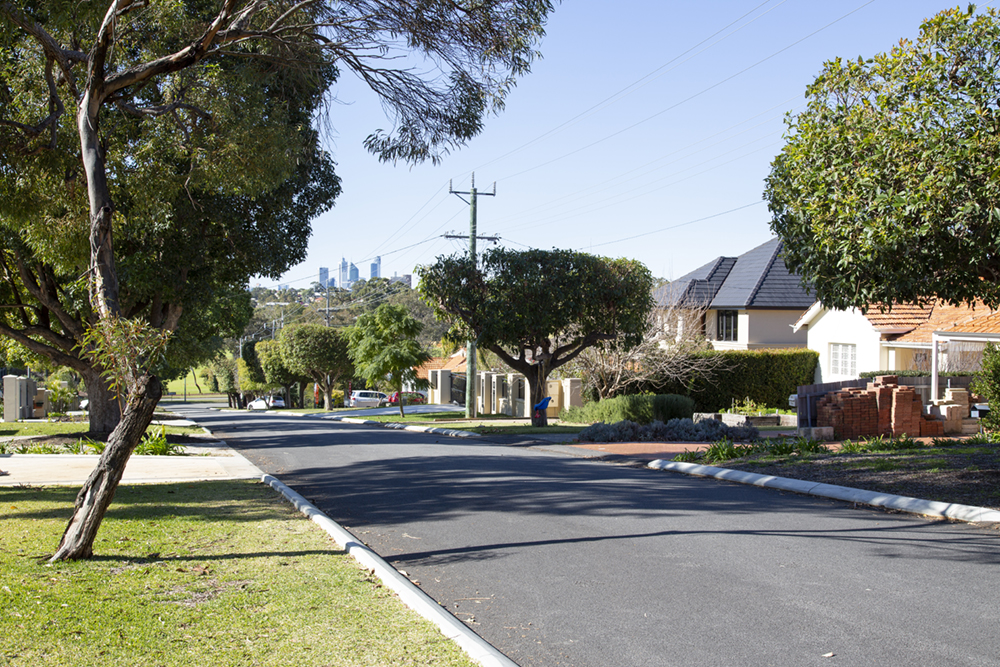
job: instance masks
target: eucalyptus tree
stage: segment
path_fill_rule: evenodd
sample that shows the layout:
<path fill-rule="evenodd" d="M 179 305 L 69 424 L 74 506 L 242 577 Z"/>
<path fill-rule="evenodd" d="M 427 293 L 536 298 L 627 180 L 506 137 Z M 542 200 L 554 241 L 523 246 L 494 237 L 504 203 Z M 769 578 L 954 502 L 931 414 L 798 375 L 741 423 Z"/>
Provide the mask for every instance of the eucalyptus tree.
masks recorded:
<path fill-rule="evenodd" d="M 124 356 L 107 354 L 122 332 L 150 333 L 129 320 L 123 299 L 118 239 L 128 239 L 134 219 L 162 220 L 184 194 L 200 212 L 200 195 L 244 196 L 256 204 L 317 153 L 304 149 L 303 133 L 285 133 L 290 105 L 269 107 L 262 85 L 239 64 L 251 61 L 277 76 L 313 80 L 318 94 L 341 67 L 355 72 L 382 100 L 395 126 L 389 131 L 374 131 L 365 144 L 383 160 L 435 160 L 481 131 L 484 114 L 499 109 L 517 77 L 528 71 L 550 4 L 547 0 L 499 0 L 466 4 L 447 0 L 376 0 L 320 1 L 192 0 L 168 3 L 125 0 L 85 3 L 57 0 L 45 3 L 0 0 L 1 126 L 5 132 L 0 163 L 3 201 L 13 202 L 3 216 L 35 250 L 53 243 L 88 264 L 71 297 L 88 302 L 93 318 L 88 330 L 105 333 L 90 337 L 97 360 L 121 359 L 125 367 L 102 369 L 114 377 L 129 378 L 124 410 L 98 466 L 82 488 L 66 533 L 53 559 L 87 557 L 128 458 L 148 424 L 163 389 L 141 344 Z M 25 304 L 17 307 L 28 317 L 60 319 L 59 329 L 73 326 L 51 302 L 55 281 L 31 294 L 46 310 Z M 154 299 L 148 306 L 147 329 L 170 331 L 184 313 Z M 58 266 L 62 276 L 73 276 L 70 262 Z M 44 328 L 25 335 L 46 338 Z M 414 67 L 414 58 L 429 67 Z"/>
<path fill-rule="evenodd" d="M 653 304 L 652 295 L 653 279 L 648 269 L 639 261 L 607 258 L 566 250 L 539 250 L 517 251 L 497 247 L 484 253 L 478 266 L 467 254 L 438 258 L 435 264 L 419 268 L 421 297 L 452 323 L 448 336 L 455 341 L 477 339 L 479 346 L 496 354 L 506 364 L 527 377 L 532 405 L 538 405 L 547 395 L 546 381 L 551 372 L 577 358 L 583 351 L 604 341 L 613 341 L 627 349 L 642 343 Z M 544 410 L 532 413 L 532 424 L 543 426 L 548 423 Z"/>
<path fill-rule="evenodd" d="M 838 308 L 879 306 L 938 297 L 955 303 L 982 300 L 992 307 L 1000 306 L 1000 181 L 996 165 L 1000 147 L 1000 16 L 993 8 L 980 13 L 972 6 L 967 10 L 949 8 L 924 22 L 915 41 L 906 40 L 870 60 L 830 60 L 807 90 L 807 109 L 788 119 L 787 142 L 773 163 L 764 194 L 773 215 L 771 227 L 783 240 L 787 267 L 808 282 L 825 305 Z"/>

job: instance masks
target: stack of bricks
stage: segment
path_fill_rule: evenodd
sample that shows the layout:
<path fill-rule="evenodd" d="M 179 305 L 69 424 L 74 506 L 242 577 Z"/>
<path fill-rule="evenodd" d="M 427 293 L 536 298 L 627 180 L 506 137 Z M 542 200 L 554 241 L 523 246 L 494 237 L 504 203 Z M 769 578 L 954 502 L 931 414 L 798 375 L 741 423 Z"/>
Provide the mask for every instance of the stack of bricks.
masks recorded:
<path fill-rule="evenodd" d="M 905 434 L 915 437 L 939 436 L 944 434 L 944 422 L 923 416 L 922 400 L 913 388 L 897 386 L 897 376 L 880 376 L 865 388 L 853 388 L 840 390 L 826 395 L 817 405 L 819 426 L 832 426 L 836 439 L 867 437 L 880 435 L 897 436 Z"/>
<path fill-rule="evenodd" d="M 834 437 L 838 439 L 849 438 L 856 438 L 876 433 L 878 426 L 879 416 L 875 396 L 862 388 L 851 388 L 830 393 L 823 397 L 817 405 L 819 426 L 832 426 L 834 430 Z"/>

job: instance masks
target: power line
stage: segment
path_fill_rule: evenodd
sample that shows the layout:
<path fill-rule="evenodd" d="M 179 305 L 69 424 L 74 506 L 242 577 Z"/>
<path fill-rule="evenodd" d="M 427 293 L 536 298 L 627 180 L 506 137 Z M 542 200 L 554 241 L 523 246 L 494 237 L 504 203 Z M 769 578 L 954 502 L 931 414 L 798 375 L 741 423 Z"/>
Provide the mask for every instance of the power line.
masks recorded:
<path fill-rule="evenodd" d="M 616 240 L 597 244 L 590 244 L 590 247 L 600 247 L 633 240 L 639 238 L 675 229 L 719 217 L 764 203 L 763 199 L 755 202 L 725 211 L 671 226 Z"/>
<path fill-rule="evenodd" d="M 846 14 L 764 58 L 684 99 L 677 102 L 633 124 L 579 148 L 529 168 L 504 177 L 499 180 L 513 179 L 540 168 L 562 160 L 593 147 L 642 125 L 703 95 L 740 76 L 814 36 L 868 6 L 877 0 L 869 0 Z"/>
<path fill-rule="evenodd" d="M 479 166 L 481 167 L 490 165 L 518 152 L 572 125 L 586 117 L 650 83 L 657 78 L 676 68 L 676 66 L 666 70 L 666 68 L 739 22 L 773 0 L 766 0 L 693 46 L 677 55 L 655 69 L 575 116 L 514 149 Z M 703 53 L 787 2 L 783 0 L 778 4 L 694 54 L 689 58 L 677 63 L 678 66 Z"/>

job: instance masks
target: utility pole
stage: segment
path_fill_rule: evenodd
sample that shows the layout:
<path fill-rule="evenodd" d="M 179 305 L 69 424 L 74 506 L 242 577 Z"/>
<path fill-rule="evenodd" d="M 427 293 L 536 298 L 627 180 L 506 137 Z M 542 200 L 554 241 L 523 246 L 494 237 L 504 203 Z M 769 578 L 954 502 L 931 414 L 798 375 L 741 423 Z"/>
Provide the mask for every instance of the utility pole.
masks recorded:
<path fill-rule="evenodd" d="M 466 418 L 473 418 L 477 416 L 477 401 L 476 342 L 473 338 L 467 342 L 466 409 L 465 414 Z M 476 249 L 477 231 L 477 190 L 475 186 L 474 172 L 471 178 L 471 187 L 469 192 L 454 191 L 450 180 L 448 193 L 458 195 L 461 200 L 461 195 L 469 195 L 470 217 L 469 250 L 474 266 L 477 266 L 477 253 Z M 483 192 L 483 196 L 496 196 L 496 187 L 494 182 L 492 192 Z M 496 240 L 496 237 L 480 237 L 486 240 Z M 446 238 L 461 238 L 450 236 Z"/>

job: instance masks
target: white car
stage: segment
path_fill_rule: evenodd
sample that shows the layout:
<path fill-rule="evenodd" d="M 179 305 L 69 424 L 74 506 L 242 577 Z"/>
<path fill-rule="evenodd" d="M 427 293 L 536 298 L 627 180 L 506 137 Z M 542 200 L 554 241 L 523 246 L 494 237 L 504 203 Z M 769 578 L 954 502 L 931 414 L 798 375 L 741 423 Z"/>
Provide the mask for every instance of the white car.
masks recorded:
<path fill-rule="evenodd" d="M 350 403 L 350 407 L 381 407 L 388 404 L 388 398 L 387 394 L 380 392 L 368 390 L 359 390 L 351 392 Z"/>
<path fill-rule="evenodd" d="M 267 410 L 268 408 L 267 400 L 262 397 L 254 400 L 247 404 L 247 410 Z"/>
<path fill-rule="evenodd" d="M 276 395 L 268 398 L 267 400 L 269 408 L 284 408 L 285 406 L 284 399 L 280 396 Z"/>

